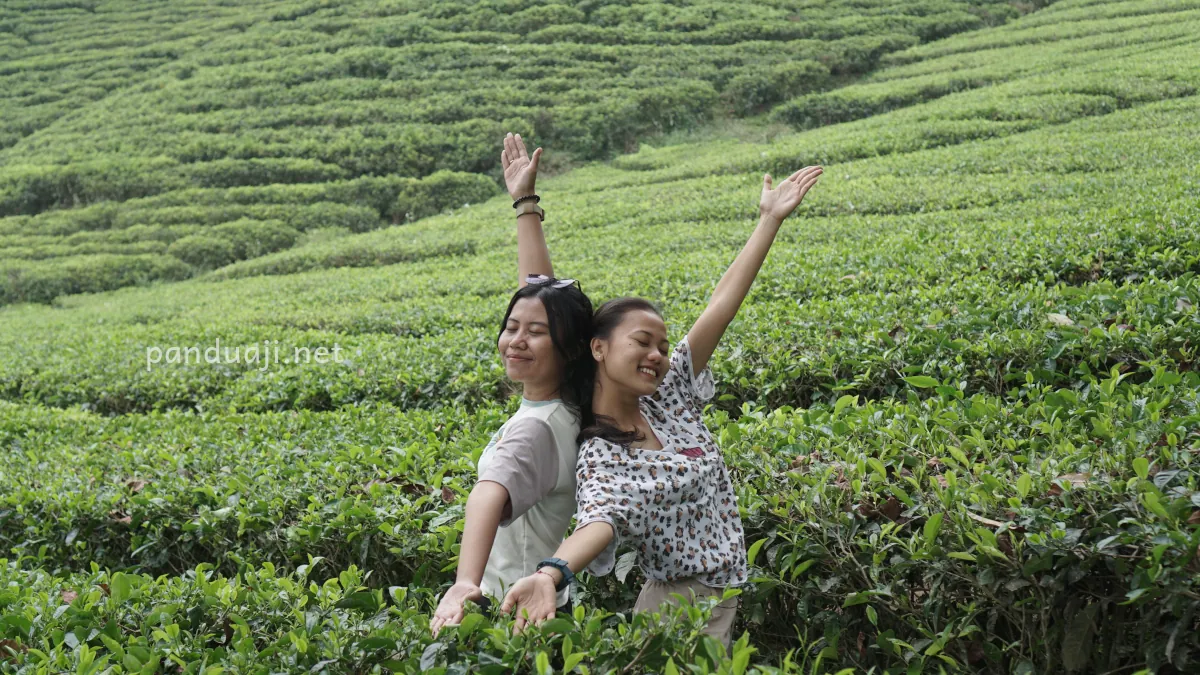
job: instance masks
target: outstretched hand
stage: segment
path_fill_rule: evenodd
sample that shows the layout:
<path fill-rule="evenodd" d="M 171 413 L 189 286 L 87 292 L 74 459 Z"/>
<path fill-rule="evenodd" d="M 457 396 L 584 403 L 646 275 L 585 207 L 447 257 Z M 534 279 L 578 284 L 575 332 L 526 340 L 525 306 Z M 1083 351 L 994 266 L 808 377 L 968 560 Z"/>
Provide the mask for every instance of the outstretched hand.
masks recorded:
<path fill-rule="evenodd" d="M 526 195 L 533 194 L 538 167 L 542 153 L 542 148 L 537 148 L 531 157 L 527 152 L 521 136 L 510 132 L 504 139 L 504 150 L 502 154 L 502 165 L 507 188 L 511 196 L 515 199 Z"/>
<path fill-rule="evenodd" d="M 515 612 L 514 632 L 519 632 L 529 625 L 539 625 L 546 620 L 555 617 L 557 596 L 553 581 L 545 574 L 535 573 L 519 580 L 511 586 L 499 610 L 503 613 Z"/>
<path fill-rule="evenodd" d="M 436 637 L 442 627 L 461 623 L 465 615 L 464 603 L 468 600 L 477 602 L 483 598 L 483 594 L 478 585 L 460 582 L 454 584 L 443 596 L 435 613 L 430 623 L 432 634 Z"/>
<path fill-rule="evenodd" d="M 795 210 L 809 190 L 816 182 L 824 170 L 819 166 L 809 166 L 795 172 L 779 184 L 776 188 L 772 189 L 772 177 L 768 174 L 764 174 L 763 188 L 760 200 L 760 216 L 769 218 L 780 223 Z"/>

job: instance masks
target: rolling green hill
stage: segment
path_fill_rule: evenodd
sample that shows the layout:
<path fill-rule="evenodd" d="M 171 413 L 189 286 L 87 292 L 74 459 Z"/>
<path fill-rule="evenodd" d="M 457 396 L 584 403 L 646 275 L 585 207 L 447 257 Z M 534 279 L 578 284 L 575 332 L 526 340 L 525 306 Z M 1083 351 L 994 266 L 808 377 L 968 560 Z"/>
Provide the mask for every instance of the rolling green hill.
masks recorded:
<path fill-rule="evenodd" d="M 158 2 L 7 3 L 0 15 L 0 278 L 0 303 L 48 302 L 58 295 L 105 290 L 157 280 L 176 280 L 314 240 L 410 221 L 502 193 L 497 140 L 510 130 L 538 139 L 551 151 L 545 173 L 623 152 L 652 135 L 763 113 L 790 96 L 825 90 L 866 73 L 887 53 L 964 30 L 1005 22 L 1030 9 L 995 0 L 872 0 L 850 4 L 732 2 L 547 4 L 523 1 L 458 3 L 277 1 L 240 3 Z"/>
<path fill-rule="evenodd" d="M 452 578 L 464 504 L 484 440 L 514 406 L 492 340 L 516 273 L 515 234 L 507 196 L 471 202 L 412 222 L 296 242 L 186 280 L 0 307 L 0 505 L 0 650 L 0 671 L 139 671 L 177 663 L 183 672 L 420 672 L 561 672 L 862 672 L 891 673 L 1192 672 L 1200 658 L 1200 377 L 1195 370 L 1200 331 L 1200 2 L 1064 0 L 1011 21 L 878 55 L 879 66 L 818 90 L 777 96 L 752 122 L 697 124 L 639 142 L 637 151 L 555 172 L 538 180 L 556 272 L 578 278 L 594 301 L 635 293 L 661 302 L 674 340 L 682 335 L 753 226 L 762 177 L 821 162 L 826 174 L 783 230 L 749 298 L 712 361 L 719 395 L 707 415 L 732 471 L 754 567 L 734 632 L 748 636 L 725 658 L 691 632 L 696 616 L 659 629 L 627 615 L 641 576 L 585 578 L 579 607 L 530 636 L 514 637 L 483 614 L 436 641 L 426 631 L 433 598 Z M 349 177 L 300 185 L 180 188 L 113 206 L 76 207 L 5 220 L 14 235 L 110 208 L 177 213 L 301 203 L 362 209 L 376 184 Z M 339 347 L 348 358 L 338 364 L 152 364 L 149 350 L 215 344 Z M 431 31 L 476 32 L 465 12 L 430 4 Z M 47 141 L 71 127 L 51 124 L 12 143 L 0 157 L 15 158 L 45 133 Z M 159 111 L 154 90 L 108 105 Z M 344 25 L 321 9 L 294 20 L 328 28 Z M 0 276 L 6 299 L 19 294 L 24 271 Z M 235 216 L 297 229 L 284 215 L 260 219 L 246 209 Z M 68 269 L 76 255 L 42 259 L 47 270 Z M 432 51 L 443 33 L 427 32 L 420 42 Z M 639 17 L 646 27 L 684 19 Z"/>

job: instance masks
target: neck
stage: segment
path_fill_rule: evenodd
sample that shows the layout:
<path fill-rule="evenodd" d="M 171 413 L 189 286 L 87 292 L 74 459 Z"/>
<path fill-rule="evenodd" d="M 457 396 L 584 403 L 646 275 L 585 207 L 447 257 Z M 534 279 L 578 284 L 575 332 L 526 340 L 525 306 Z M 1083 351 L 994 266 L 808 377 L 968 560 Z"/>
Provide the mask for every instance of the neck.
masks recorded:
<path fill-rule="evenodd" d="M 522 395 L 524 399 L 535 401 L 544 401 L 559 398 L 559 391 L 556 383 L 542 383 L 528 382 L 523 384 L 523 390 Z"/>
<path fill-rule="evenodd" d="M 641 415 L 639 405 L 639 398 L 638 394 L 622 391 L 616 386 L 603 387 L 599 376 L 594 385 L 592 408 L 595 415 L 608 417 L 620 428 L 624 430 L 631 430 L 636 428 Z"/>

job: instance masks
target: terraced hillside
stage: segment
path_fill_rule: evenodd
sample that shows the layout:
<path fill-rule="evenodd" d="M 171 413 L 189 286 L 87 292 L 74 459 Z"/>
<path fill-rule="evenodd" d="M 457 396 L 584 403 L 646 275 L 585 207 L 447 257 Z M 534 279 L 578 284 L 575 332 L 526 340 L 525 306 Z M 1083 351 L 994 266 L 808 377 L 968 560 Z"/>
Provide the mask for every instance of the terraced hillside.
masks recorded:
<path fill-rule="evenodd" d="M 740 2 L 547 4 L 522 0 L 459 2 L 270 0 L 256 3 L 75 1 L 19 2 L 0 8 L 0 302 L 49 302 L 57 295 L 105 290 L 157 280 L 176 280 L 301 244 L 374 229 L 488 199 L 502 192 L 496 139 L 511 129 L 542 140 L 552 152 L 545 172 L 622 152 L 655 133 L 690 129 L 709 120 L 759 115 L 789 96 L 828 89 L 868 72 L 884 54 L 964 30 L 1003 23 L 1033 8 L 995 0 L 870 0 L 853 4 Z"/>
<path fill-rule="evenodd" d="M 734 634 L 745 636 L 727 657 L 694 633 L 701 616 L 681 615 L 666 629 L 628 615 L 640 576 L 585 578 L 577 608 L 534 633 L 512 637 L 503 621 L 479 614 L 437 641 L 427 635 L 433 598 L 452 579 L 465 499 L 485 438 L 514 406 L 493 343 L 496 322 L 515 282 L 515 237 L 506 196 L 400 225 L 301 245 L 242 261 L 190 280 L 0 308 L 0 536 L 8 560 L 0 570 L 0 671 L 179 671 L 604 672 L 1192 672 L 1200 658 L 1200 375 L 1195 371 L 1200 299 L 1200 3 L 1062 1 L 1013 21 L 897 51 L 858 83 L 781 100 L 766 116 L 797 128 L 757 142 L 698 127 L 640 145 L 640 151 L 538 180 L 556 270 L 577 278 L 594 300 L 637 293 L 660 301 L 677 340 L 751 230 L 761 178 L 820 162 L 826 174 L 783 230 L 750 296 L 713 361 L 719 398 L 707 414 L 733 474 L 754 569 Z M 209 345 L 339 346 L 346 359 L 337 364 L 153 364 L 150 349 Z"/>

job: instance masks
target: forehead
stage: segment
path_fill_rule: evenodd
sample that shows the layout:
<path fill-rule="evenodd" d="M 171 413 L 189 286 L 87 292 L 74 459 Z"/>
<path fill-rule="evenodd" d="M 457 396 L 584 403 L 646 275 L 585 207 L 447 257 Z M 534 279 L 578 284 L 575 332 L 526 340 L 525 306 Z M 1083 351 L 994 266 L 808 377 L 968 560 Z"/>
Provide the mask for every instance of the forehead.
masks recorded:
<path fill-rule="evenodd" d="M 667 333 L 666 325 L 661 317 L 654 313 L 646 310 L 636 310 L 626 313 L 619 325 L 620 331 L 628 334 L 637 331 L 645 331 L 658 339 L 666 339 Z"/>
<path fill-rule="evenodd" d="M 547 316 L 544 304 L 539 299 L 526 297 L 518 300 L 514 305 L 509 315 L 509 320 L 515 320 L 521 322 L 547 322 Z"/>

